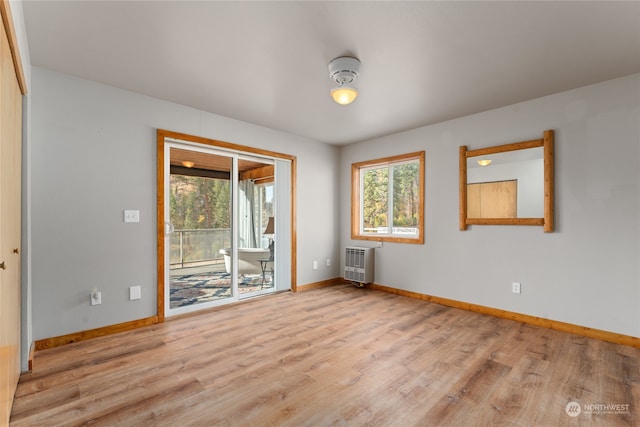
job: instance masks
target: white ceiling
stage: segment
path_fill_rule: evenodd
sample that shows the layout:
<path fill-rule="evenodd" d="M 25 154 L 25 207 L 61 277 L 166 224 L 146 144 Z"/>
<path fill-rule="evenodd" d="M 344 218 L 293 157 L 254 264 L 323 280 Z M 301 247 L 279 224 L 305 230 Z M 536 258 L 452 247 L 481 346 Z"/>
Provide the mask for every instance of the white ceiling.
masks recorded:
<path fill-rule="evenodd" d="M 389 1 L 298 2 L 144 1 L 46 1 L 24 0 L 23 5 L 32 64 L 85 78 L 214 113 L 333 144 L 340 145 L 398 132 L 626 75 L 640 72 L 640 2 L 483 2 L 411 2 Z M 332 85 L 326 67 L 332 58 L 351 54 L 361 59 L 358 100 L 346 107 L 334 103 L 328 95 Z"/>

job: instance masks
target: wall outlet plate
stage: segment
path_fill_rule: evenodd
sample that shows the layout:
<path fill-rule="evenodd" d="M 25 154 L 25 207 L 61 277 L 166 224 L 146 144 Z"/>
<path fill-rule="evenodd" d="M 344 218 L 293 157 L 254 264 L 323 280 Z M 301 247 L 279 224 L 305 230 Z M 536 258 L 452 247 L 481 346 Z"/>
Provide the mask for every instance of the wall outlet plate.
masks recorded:
<path fill-rule="evenodd" d="M 140 211 L 138 210 L 124 210 L 124 222 L 127 223 L 135 223 L 140 222 Z"/>
<path fill-rule="evenodd" d="M 521 284 L 519 283 L 513 282 L 512 285 L 512 292 L 515 293 L 520 294 L 521 292 Z"/>
<path fill-rule="evenodd" d="M 129 289 L 130 293 L 129 298 L 129 300 L 137 300 L 141 299 L 141 286 L 137 285 L 135 286 L 131 286 Z"/>

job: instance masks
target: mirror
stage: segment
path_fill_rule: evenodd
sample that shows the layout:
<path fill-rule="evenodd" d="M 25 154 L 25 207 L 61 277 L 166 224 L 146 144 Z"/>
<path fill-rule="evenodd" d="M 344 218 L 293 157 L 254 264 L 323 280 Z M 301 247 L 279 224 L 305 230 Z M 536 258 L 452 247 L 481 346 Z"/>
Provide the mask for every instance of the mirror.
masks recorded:
<path fill-rule="evenodd" d="M 468 150 L 466 146 L 461 146 L 459 163 L 460 175 L 459 191 L 460 203 L 460 230 L 466 230 L 468 225 L 532 225 L 543 226 L 545 232 L 553 232 L 553 154 L 554 132 L 548 129 L 540 139 L 472 150 Z"/>

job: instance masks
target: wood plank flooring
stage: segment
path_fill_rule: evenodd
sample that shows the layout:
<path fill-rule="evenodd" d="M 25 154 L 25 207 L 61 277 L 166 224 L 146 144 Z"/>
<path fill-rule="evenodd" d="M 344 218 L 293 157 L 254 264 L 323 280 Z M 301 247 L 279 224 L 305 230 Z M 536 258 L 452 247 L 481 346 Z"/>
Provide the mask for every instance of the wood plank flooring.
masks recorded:
<path fill-rule="evenodd" d="M 297 293 L 281 293 L 127 332 L 36 353 L 34 371 L 21 377 L 11 417 L 11 426 L 434 426 L 640 426 L 640 349 L 627 347 L 367 289 L 339 285 Z M 564 408 L 575 400 L 583 412 L 571 418 Z M 622 405 L 615 408 L 589 405 Z"/>

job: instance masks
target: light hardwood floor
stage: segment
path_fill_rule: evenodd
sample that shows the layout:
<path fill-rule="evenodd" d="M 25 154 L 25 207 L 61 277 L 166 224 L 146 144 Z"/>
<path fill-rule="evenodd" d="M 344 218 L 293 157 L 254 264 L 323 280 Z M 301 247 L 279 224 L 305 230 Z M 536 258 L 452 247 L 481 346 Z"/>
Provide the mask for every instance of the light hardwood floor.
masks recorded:
<path fill-rule="evenodd" d="M 282 293 L 128 332 L 37 352 L 32 373 L 21 376 L 11 418 L 11 426 L 123 425 L 128 426 L 523 426 L 640 426 L 640 350 L 377 291 L 340 285 L 296 293 Z M 589 414 L 586 410 L 592 404 L 624 405 L 607 414 L 602 408 Z M 574 400 L 584 412 L 571 418 L 564 408 Z"/>

